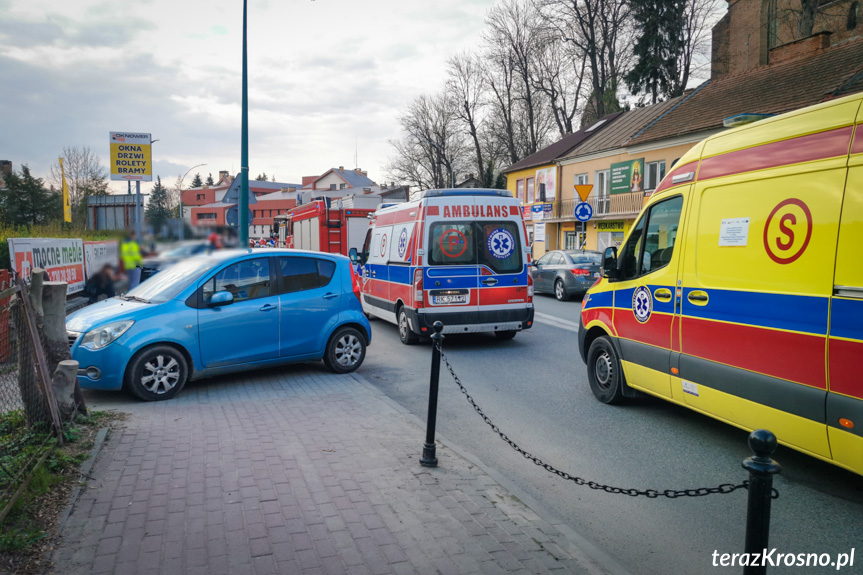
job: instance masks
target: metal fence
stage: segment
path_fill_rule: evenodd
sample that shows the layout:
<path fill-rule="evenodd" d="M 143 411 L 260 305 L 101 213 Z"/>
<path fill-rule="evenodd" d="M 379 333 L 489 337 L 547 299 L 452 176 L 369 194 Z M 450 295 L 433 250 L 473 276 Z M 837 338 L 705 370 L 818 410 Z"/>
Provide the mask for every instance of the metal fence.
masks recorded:
<path fill-rule="evenodd" d="M 62 441 L 62 423 L 48 374 L 43 343 L 37 327 L 35 314 L 27 299 L 26 287 L 14 280 L 12 275 L 3 269 L 0 273 L 0 522 L 5 517 L 15 498 L 34 470 L 47 455 L 51 444 Z"/>

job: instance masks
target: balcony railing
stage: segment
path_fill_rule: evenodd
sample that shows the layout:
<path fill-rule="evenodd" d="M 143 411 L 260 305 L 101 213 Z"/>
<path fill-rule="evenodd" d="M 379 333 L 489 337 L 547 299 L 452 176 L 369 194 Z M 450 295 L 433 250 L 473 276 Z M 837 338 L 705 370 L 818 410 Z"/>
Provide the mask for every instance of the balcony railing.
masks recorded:
<path fill-rule="evenodd" d="M 593 217 L 604 216 L 634 216 L 640 213 L 644 202 L 644 192 L 634 192 L 630 193 L 618 194 L 604 196 L 592 196 L 587 199 L 593 210 Z M 546 214 L 546 219 L 555 218 L 574 219 L 574 209 L 582 200 L 577 199 L 567 199 L 553 203 L 553 209 L 551 217 Z"/>

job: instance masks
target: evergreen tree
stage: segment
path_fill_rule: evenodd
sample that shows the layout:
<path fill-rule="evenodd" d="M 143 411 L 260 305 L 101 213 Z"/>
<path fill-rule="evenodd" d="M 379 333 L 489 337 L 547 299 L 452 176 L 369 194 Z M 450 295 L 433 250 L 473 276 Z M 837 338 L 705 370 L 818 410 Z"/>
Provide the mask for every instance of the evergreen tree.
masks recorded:
<path fill-rule="evenodd" d="M 200 188 L 203 184 L 203 182 L 200 173 L 196 173 L 190 185 L 191 188 Z"/>
<path fill-rule="evenodd" d="M 631 92 L 649 94 L 651 103 L 657 103 L 661 98 L 675 95 L 681 55 L 684 49 L 684 37 L 686 0 L 631 0 L 630 4 L 638 36 L 633 49 L 636 60 L 635 65 L 624 78 Z"/>
<path fill-rule="evenodd" d="M 263 174 L 260 174 L 257 176 L 255 178 L 256 181 L 267 181 L 267 176 L 264 172 Z"/>
<path fill-rule="evenodd" d="M 5 178 L 7 188 L 0 190 L 0 220 L 4 225 L 14 227 L 27 226 L 47 223 L 51 221 L 62 220 L 63 215 L 62 194 L 56 191 L 45 189 L 42 179 L 33 177 L 27 165 L 23 165 L 20 174 L 13 172 Z"/>
<path fill-rule="evenodd" d="M 208 186 L 214 186 L 214 181 L 211 173 L 209 173 L 205 183 Z"/>
<path fill-rule="evenodd" d="M 151 191 L 148 205 L 146 211 L 146 216 L 149 222 L 153 227 L 156 234 L 159 234 L 163 226 L 171 216 L 170 202 L 167 188 L 162 185 L 160 177 L 157 175 L 157 182 Z"/>

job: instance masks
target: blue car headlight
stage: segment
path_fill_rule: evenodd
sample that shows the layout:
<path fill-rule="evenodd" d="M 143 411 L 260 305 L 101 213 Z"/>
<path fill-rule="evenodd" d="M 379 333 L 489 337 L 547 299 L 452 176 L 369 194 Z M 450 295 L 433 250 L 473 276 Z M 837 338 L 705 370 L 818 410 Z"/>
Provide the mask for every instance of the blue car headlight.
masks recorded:
<path fill-rule="evenodd" d="M 80 347 L 92 350 L 96 350 L 101 349 L 113 342 L 127 331 L 135 323 L 134 320 L 126 320 L 107 324 L 96 329 L 90 331 L 85 334 L 81 342 Z"/>

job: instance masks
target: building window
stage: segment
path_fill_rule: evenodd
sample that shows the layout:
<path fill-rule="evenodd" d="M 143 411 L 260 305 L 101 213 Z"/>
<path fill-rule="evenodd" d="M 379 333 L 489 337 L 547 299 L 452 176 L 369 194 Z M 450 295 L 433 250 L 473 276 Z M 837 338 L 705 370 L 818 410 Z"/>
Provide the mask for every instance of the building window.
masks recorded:
<path fill-rule="evenodd" d="M 197 219 L 200 220 L 212 220 L 216 219 L 216 214 L 212 213 L 201 213 L 197 214 Z"/>
<path fill-rule="evenodd" d="M 346 184 L 345 183 L 341 183 L 339 186 L 340 191 L 341 190 L 346 188 Z"/>
<path fill-rule="evenodd" d="M 604 215 L 609 213 L 610 202 L 609 193 L 609 170 L 602 170 L 595 173 L 595 179 L 594 190 L 596 193 L 596 215 Z"/>
<path fill-rule="evenodd" d="M 335 183 L 331 184 L 330 183 L 329 190 L 334 191 L 337 189 Z"/>
<path fill-rule="evenodd" d="M 516 183 L 516 197 L 520 203 L 524 203 L 524 179 L 519 179 Z"/>
<path fill-rule="evenodd" d="M 584 185 L 588 184 L 588 174 L 586 173 L 582 173 L 584 174 L 579 174 L 575 175 L 574 180 L 574 184 L 577 185 Z"/>
<path fill-rule="evenodd" d="M 860 1 L 856 1 L 851 4 L 848 14 L 846 25 L 847 30 L 852 30 L 856 28 L 858 23 L 858 14 L 860 5 Z"/>
<path fill-rule="evenodd" d="M 665 166 L 665 160 L 652 162 L 646 164 L 645 169 L 645 190 L 655 190 L 664 176 L 666 171 Z"/>
<path fill-rule="evenodd" d="M 526 203 L 534 203 L 534 178 L 527 178 L 527 188 Z"/>

